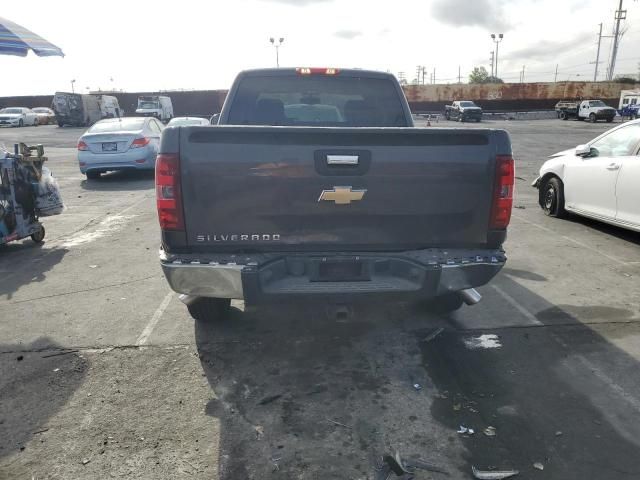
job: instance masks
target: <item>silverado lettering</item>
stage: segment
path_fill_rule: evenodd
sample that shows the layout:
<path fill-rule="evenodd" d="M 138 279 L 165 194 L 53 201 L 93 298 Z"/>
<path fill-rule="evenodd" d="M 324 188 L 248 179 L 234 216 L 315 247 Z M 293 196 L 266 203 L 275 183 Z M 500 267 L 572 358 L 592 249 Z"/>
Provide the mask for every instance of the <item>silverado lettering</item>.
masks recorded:
<path fill-rule="evenodd" d="M 250 241 L 280 241 L 280 234 L 215 234 L 211 235 L 207 234 L 199 234 L 195 236 L 197 242 L 227 242 Z"/>

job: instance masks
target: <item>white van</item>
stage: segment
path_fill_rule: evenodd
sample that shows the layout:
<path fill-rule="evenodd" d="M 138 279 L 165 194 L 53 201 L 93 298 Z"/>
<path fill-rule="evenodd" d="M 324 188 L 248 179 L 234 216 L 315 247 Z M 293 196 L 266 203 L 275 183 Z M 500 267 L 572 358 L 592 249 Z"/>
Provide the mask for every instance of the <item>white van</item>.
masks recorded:
<path fill-rule="evenodd" d="M 138 105 L 136 111 L 136 115 L 147 116 L 152 116 L 164 122 L 168 122 L 173 116 L 173 110 L 171 98 L 167 96 L 148 95 L 138 97 Z"/>
<path fill-rule="evenodd" d="M 118 100 L 116 97 L 107 95 L 99 95 L 99 103 L 103 118 L 119 118 L 123 116 L 123 112 L 120 108 Z"/>

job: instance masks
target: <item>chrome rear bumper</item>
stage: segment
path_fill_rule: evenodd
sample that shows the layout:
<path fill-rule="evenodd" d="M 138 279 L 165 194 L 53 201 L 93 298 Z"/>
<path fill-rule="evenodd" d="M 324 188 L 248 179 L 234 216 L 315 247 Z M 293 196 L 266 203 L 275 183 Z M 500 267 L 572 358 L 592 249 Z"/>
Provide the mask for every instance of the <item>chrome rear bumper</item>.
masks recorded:
<path fill-rule="evenodd" d="M 451 250 L 445 251 L 433 249 L 396 253 L 363 253 L 361 258 L 368 266 L 370 277 L 367 281 L 314 281 L 311 271 L 320 254 L 285 254 L 263 258 L 242 258 L 243 265 L 221 257 L 201 259 L 183 255 L 178 258 L 163 254 L 161 265 L 169 284 L 174 291 L 188 296 L 239 299 L 254 303 L 283 298 L 289 295 L 316 295 L 345 296 L 365 294 L 392 294 L 428 298 L 473 288 L 485 284 L 493 278 L 505 264 L 506 259 L 502 250 Z"/>

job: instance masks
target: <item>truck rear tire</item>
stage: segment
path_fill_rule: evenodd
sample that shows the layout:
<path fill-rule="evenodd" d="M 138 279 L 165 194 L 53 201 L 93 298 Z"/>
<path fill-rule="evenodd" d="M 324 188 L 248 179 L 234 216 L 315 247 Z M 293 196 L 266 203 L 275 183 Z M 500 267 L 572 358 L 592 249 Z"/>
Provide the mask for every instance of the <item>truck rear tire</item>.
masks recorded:
<path fill-rule="evenodd" d="M 192 303 L 186 306 L 192 318 L 198 322 L 213 323 L 224 319 L 230 307 L 230 299 L 218 298 L 202 297 L 197 299 Z"/>
<path fill-rule="evenodd" d="M 451 313 L 461 308 L 464 303 L 460 293 L 450 293 L 448 294 L 442 295 L 429 300 L 426 304 L 426 308 L 431 312 L 439 314 L 446 314 Z"/>
<path fill-rule="evenodd" d="M 589 116 L 589 121 L 592 123 L 596 123 L 597 119 L 595 113 L 591 113 Z"/>

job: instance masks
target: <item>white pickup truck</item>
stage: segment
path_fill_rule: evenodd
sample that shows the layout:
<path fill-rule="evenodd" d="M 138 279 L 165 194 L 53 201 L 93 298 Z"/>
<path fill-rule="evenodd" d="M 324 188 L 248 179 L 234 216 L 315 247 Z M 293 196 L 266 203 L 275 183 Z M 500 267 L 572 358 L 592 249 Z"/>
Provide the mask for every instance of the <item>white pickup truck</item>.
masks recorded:
<path fill-rule="evenodd" d="M 588 119 L 592 124 L 599 120 L 604 120 L 609 123 L 612 122 L 617 112 L 614 108 L 608 106 L 601 100 L 584 100 L 582 101 L 562 101 L 557 103 L 555 109 L 560 119 L 567 120 L 570 118 L 575 118 L 578 120 L 583 120 Z"/>

